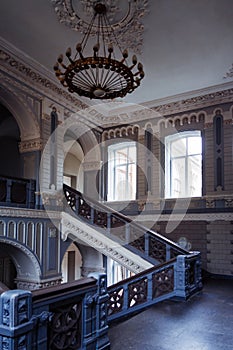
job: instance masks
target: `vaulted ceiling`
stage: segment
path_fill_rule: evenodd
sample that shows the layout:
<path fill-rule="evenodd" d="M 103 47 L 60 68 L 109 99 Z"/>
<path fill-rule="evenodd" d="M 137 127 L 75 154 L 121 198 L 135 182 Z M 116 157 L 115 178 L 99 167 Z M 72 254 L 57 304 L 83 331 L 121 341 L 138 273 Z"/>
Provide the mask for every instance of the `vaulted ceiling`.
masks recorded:
<path fill-rule="evenodd" d="M 168 97 L 172 100 L 184 95 L 197 95 L 204 91 L 215 91 L 233 86 L 233 73 L 229 74 L 233 60 L 233 0 L 145 0 L 140 2 L 148 12 L 140 19 L 143 43 L 142 52 L 138 55 L 144 66 L 146 75 L 140 87 L 132 94 L 126 97 L 123 101 L 137 103 L 155 103 Z M 59 53 L 64 53 L 68 46 L 74 47 L 81 37 L 80 33 L 59 22 L 51 0 L 2 0 L 0 8 L 0 35 L 4 41 L 8 42 L 47 69 L 54 77 L 53 66 Z M 111 1 L 117 4 L 119 9 L 125 7 L 125 0 Z M 135 32 L 135 38 L 129 39 L 137 41 L 139 33 Z M 76 7 L 81 0 L 73 0 Z"/>

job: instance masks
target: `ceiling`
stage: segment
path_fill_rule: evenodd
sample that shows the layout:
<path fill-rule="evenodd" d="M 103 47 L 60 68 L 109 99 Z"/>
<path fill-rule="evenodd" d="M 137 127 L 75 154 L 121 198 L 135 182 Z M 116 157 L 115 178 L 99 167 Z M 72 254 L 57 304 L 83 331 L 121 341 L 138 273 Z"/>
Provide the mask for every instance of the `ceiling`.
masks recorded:
<path fill-rule="evenodd" d="M 210 87 L 210 92 L 219 90 L 219 84 L 224 84 L 221 88 L 233 85 L 233 76 L 223 78 L 231 70 L 233 59 L 233 0 L 145 0 L 144 3 L 148 2 L 148 12 L 141 20 L 144 27 L 142 53 L 139 57 L 144 66 L 145 76 L 139 88 L 132 94 L 124 98 L 125 102 L 140 103 L 155 103 L 168 97 L 172 100 L 181 96 L 198 94 Z M 5 40 L 35 60 L 53 74 L 53 66 L 58 55 L 65 52 L 68 46 L 75 47 L 81 35 L 59 22 L 53 6 L 50 0 L 1 0 L 0 13 L 0 36 Z M 76 2 L 80 0 L 72 0 Z"/>

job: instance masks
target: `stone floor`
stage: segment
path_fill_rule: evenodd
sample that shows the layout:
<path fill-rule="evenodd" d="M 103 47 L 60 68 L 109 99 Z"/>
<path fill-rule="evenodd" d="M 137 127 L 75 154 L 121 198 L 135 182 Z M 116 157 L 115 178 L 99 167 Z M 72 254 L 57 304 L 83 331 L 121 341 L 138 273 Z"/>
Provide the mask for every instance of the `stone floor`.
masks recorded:
<path fill-rule="evenodd" d="M 132 349 L 137 350 L 233 350 L 233 279 L 209 279 L 204 282 L 203 291 L 189 300 L 185 302 L 164 301 L 137 315 L 128 320 L 110 328 L 109 334 L 111 345 L 111 350 L 128 350 Z"/>

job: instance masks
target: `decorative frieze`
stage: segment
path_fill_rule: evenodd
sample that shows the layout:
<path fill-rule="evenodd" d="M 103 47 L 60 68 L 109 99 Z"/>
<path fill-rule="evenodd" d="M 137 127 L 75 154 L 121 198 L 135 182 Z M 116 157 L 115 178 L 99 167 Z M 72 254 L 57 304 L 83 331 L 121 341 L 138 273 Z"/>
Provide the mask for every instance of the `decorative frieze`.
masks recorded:
<path fill-rule="evenodd" d="M 97 171 L 101 169 L 102 163 L 101 161 L 92 161 L 88 162 L 83 162 L 82 165 L 84 171 Z"/>
<path fill-rule="evenodd" d="M 1 49 L 0 52 L 0 63 L 5 66 L 11 71 L 18 74 L 19 73 L 26 80 L 28 85 L 29 82 L 35 86 L 35 82 L 39 86 L 45 90 L 50 91 L 54 93 L 59 96 L 62 96 L 66 102 L 70 103 L 74 106 L 80 108 L 87 108 L 88 106 L 78 99 L 61 88 L 60 88 L 53 82 L 48 78 L 42 75 L 38 72 L 20 61 L 10 53 L 5 50 Z M 6 76 L 3 77 L 6 79 Z"/>
<path fill-rule="evenodd" d="M 39 151 L 43 149 L 43 143 L 41 139 L 35 139 L 33 140 L 29 140 L 20 142 L 19 145 L 19 149 L 20 153 L 24 153 L 28 152 Z"/>

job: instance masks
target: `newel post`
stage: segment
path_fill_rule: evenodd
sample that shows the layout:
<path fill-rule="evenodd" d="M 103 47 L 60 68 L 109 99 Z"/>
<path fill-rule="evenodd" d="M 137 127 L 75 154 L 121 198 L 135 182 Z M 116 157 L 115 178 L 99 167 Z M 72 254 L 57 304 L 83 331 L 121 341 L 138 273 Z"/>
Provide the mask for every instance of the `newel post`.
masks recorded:
<path fill-rule="evenodd" d="M 186 285 L 187 279 L 187 273 L 188 273 L 187 269 L 188 269 L 186 261 L 186 256 L 184 255 L 181 255 L 177 256 L 177 259 L 175 267 L 175 278 L 174 282 L 175 286 L 176 297 L 181 298 L 185 298 L 186 300 L 187 294 L 187 283 Z"/>
<path fill-rule="evenodd" d="M 19 290 L 10 290 L 1 294 L 0 299 L 0 350 L 30 350 L 32 345 L 32 338 L 31 331 L 33 327 L 32 312 L 32 299 L 31 292 L 27 291 Z"/>
<path fill-rule="evenodd" d="M 96 273 L 91 273 L 90 272 L 89 277 L 93 277 L 97 279 L 97 283 L 98 287 L 97 286 L 96 303 L 96 336 L 97 340 L 96 341 L 96 350 L 109 350 L 110 348 L 110 344 L 108 336 L 108 330 L 107 313 L 108 299 L 109 297 L 107 289 L 107 279 L 106 274 Z"/>

